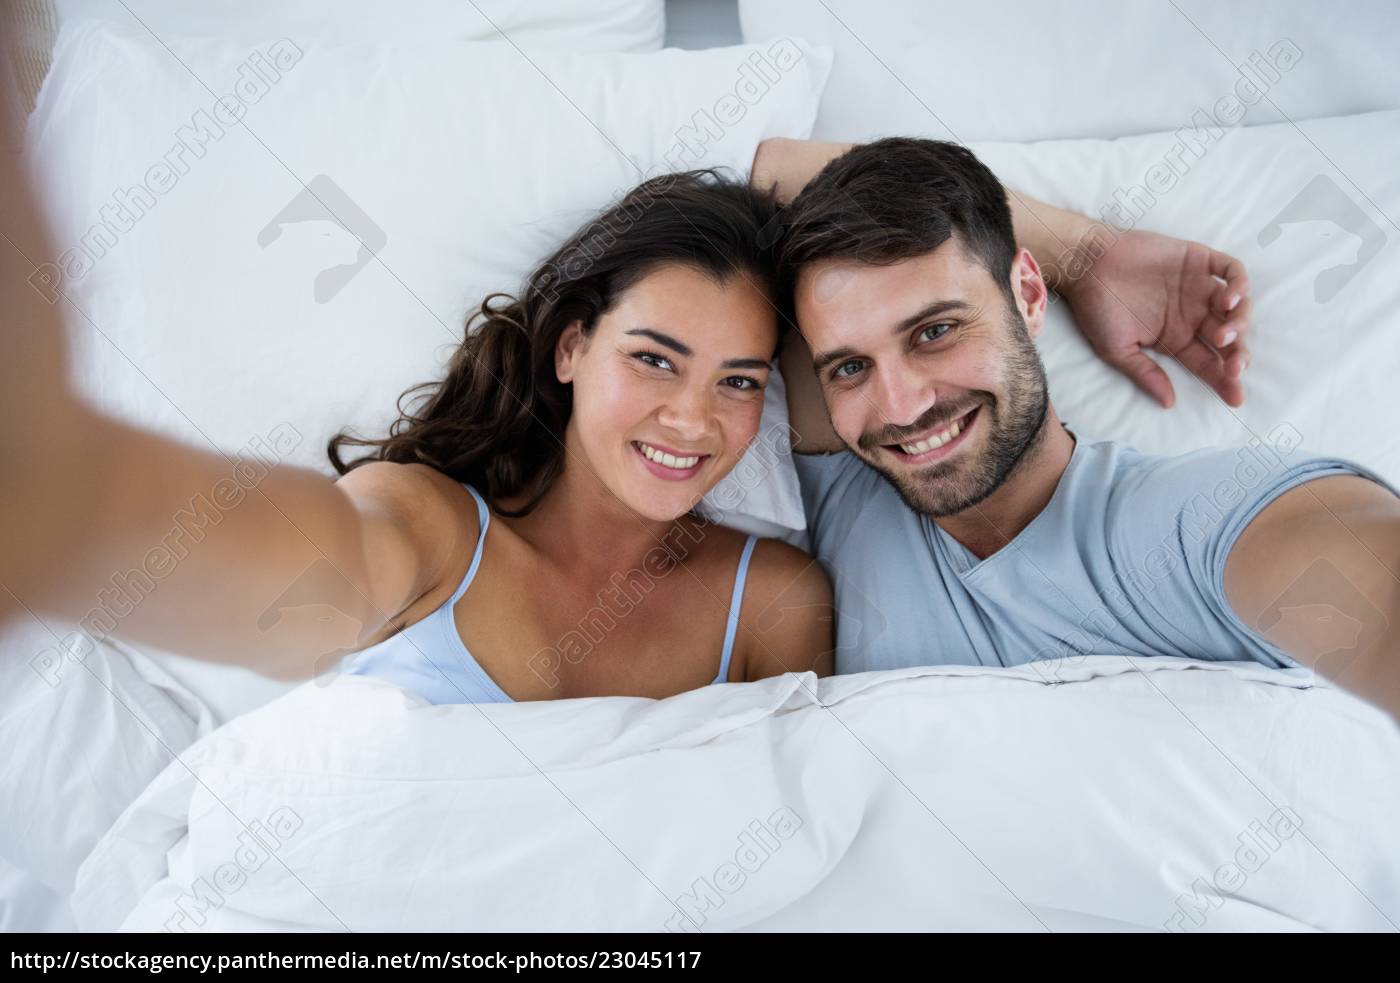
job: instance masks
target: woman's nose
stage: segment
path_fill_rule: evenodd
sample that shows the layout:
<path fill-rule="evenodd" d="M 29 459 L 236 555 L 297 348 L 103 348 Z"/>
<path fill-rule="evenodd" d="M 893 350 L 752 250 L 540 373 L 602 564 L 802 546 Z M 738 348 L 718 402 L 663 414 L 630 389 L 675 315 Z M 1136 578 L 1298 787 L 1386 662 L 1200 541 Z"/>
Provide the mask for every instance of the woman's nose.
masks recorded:
<path fill-rule="evenodd" d="M 710 400 L 708 391 L 700 387 L 683 387 L 664 404 L 659 415 L 659 421 L 663 427 L 674 432 L 680 438 L 689 441 L 697 440 L 705 435 L 709 428 L 710 412 Z"/>

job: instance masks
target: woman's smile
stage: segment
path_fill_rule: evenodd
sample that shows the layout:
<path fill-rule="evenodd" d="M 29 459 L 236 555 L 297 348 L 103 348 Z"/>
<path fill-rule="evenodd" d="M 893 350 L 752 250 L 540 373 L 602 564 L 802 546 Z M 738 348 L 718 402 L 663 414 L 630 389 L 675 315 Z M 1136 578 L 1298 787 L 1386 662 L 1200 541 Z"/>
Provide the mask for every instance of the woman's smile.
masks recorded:
<path fill-rule="evenodd" d="M 652 474 L 664 480 L 676 481 L 685 480 L 695 476 L 704 467 L 705 461 L 713 455 L 706 454 L 685 454 L 666 446 L 640 441 L 632 441 L 630 445 L 640 461 Z"/>

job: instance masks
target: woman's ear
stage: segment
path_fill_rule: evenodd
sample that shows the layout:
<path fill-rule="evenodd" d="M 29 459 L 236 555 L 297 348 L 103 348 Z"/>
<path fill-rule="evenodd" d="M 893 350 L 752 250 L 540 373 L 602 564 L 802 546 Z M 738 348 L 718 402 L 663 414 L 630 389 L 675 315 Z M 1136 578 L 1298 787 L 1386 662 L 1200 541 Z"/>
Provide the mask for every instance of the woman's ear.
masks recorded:
<path fill-rule="evenodd" d="M 555 352 L 556 376 L 561 383 L 569 383 L 573 381 L 577 359 L 587 350 L 587 340 L 582 330 L 582 321 L 576 320 L 568 325 L 561 334 L 557 343 Z"/>

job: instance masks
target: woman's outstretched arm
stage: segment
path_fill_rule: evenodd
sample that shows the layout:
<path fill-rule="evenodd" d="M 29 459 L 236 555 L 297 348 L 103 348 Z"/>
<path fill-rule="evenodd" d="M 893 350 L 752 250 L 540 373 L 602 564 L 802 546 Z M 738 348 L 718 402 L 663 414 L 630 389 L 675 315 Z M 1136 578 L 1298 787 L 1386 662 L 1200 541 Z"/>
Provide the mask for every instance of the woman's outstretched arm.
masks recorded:
<path fill-rule="evenodd" d="M 379 635 L 390 618 L 432 585 L 456 545 L 440 523 L 474 536 L 451 511 L 444 477 L 423 467 L 369 464 L 336 481 L 308 469 L 279 465 L 249 472 L 214 450 L 195 448 L 103 417 L 82 403 L 68 382 L 62 299 L 51 305 L 30 281 L 52 255 L 19 155 L 16 123 L 6 117 L 0 125 L 0 347 L 0 583 L 18 602 L 4 608 L 79 624 L 91 636 L 111 635 L 213 661 L 237 663 L 278 678 L 307 678 Z"/>

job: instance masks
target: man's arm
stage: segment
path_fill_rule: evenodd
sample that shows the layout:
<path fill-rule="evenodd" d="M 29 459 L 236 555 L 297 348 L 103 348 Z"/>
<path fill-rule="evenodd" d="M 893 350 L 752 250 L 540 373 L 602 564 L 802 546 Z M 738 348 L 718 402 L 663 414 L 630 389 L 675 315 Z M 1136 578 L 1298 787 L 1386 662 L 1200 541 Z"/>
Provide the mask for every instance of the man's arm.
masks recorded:
<path fill-rule="evenodd" d="M 1303 664 L 1400 719 L 1400 500 L 1383 486 L 1360 476 L 1336 475 L 1311 481 L 1285 492 L 1263 509 L 1236 539 L 1223 572 L 1226 597 L 1237 616 L 1254 631 Z"/>
<path fill-rule="evenodd" d="M 814 368 L 810 349 L 800 332 L 793 330 L 784 341 L 779 360 L 780 370 L 785 387 L 789 416 L 790 444 L 794 453 L 805 454 L 835 453 L 845 449 L 831 422 Z"/>
<path fill-rule="evenodd" d="M 831 161 L 853 148 L 855 144 L 781 138 L 768 138 L 759 143 L 751 171 L 750 184 L 756 187 L 773 190 L 780 205 L 786 205 Z"/>
<path fill-rule="evenodd" d="M 811 350 L 798 330 L 792 330 L 784 341 L 779 364 L 786 392 L 792 448 L 795 453 L 808 454 L 832 453 L 843 450 L 844 446 L 831 423 L 812 364 Z M 780 204 L 787 205 L 827 163 L 849 150 L 854 144 L 771 138 L 758 144 L 749 182 L 756 187 L 773 190 Z"/>

